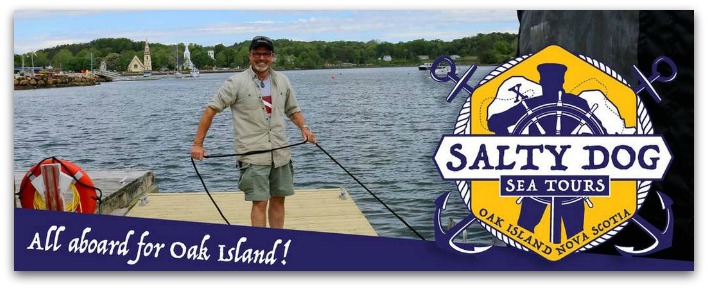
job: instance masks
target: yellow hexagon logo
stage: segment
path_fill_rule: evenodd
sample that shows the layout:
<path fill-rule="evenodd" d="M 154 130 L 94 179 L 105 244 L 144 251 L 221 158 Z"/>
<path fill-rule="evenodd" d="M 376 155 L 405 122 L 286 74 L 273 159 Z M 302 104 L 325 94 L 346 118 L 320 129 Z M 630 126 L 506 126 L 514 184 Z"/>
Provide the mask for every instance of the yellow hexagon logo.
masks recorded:
<path fill-rule="evenodd" d="M 443 179 L 469 183 L 460 194 L 469 204 L 469 209 L 488 231 L 510 245 L 523 250 L 530 250 L 552 261 L 559 260 L 574 252 L 590 248 L 607 240 L 621 230 L 634 215 L 653 180 L 661 179 L 671 160 L 670 153 L 662 138 L 643 130 L 643 105 L 634 92 L 619 75 L 603 64 L 585 56 L 573 54 L 558 46 L 550 46 L 535 54 L 510 61 L 487 76 L 470 96 L 468 118 L 458 118 L 466 121 L 464 132 L 444 137 L 434 157 Z"/>

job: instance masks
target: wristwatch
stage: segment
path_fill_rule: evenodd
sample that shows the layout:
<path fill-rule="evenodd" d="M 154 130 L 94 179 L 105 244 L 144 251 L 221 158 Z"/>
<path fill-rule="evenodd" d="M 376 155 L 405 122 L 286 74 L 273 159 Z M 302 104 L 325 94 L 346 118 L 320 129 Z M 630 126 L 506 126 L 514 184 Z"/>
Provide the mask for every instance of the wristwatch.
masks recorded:
<path fill-rule="evenodd" d="M 309 130 L 310 130 L 309 126 L 305 125 L 303 125 L 303 128 L 305 128 Z"/>

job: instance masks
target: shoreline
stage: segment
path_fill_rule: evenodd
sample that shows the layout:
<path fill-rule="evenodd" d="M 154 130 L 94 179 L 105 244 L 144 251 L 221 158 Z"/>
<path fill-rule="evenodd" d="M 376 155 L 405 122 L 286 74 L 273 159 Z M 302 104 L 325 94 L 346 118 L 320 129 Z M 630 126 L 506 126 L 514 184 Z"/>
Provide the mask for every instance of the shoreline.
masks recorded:
<path fill-rule="evenodd" d="M 69 74 L 36 74 L 32 76 L 28 75 L 19 76 L 14 74 L 14 90 L 25 90 L 49 88 L 85 86 L 99 85 L 102 82 L 108 81 L 104 78 L 94 74 L 74 73 Z"/>
<path fill-rule="evenodd" d="M 164 71 L 162 72 L 153 72 L 150 76 L 145 77 L 140 73 L 129 73 L 123 72 L 117 73 L 119 78 L 106 77 L 91 73 L 50 74 L 38 74 L 34 76 L 14 76 L 14 91 L 24 90 L 70 87 L 90 86 L 99 85 L 103 82 L 126 81 L 159 80 L 174 75 L 176 71 Z M 415 68 L 415 66 L 401 65 L 403 66 L 394 65 L 389 66 L 352 66 L 334 67 L 312 68 L 298 68 L 292 69 L 274 68 L 278 71 L 298 71 L 321 70 L 355 69 L 374 68 L 409 67 Z M 244 71 L 244 69 L 224 69 L 220 70 L 208 70 L 200 71 L 200 74 L 227 73 L 238 73 Z M 474 64 L 478 66 L 499 66 L 495 64 Z M 461 63 L 457 65 L 469 65 Z"/>

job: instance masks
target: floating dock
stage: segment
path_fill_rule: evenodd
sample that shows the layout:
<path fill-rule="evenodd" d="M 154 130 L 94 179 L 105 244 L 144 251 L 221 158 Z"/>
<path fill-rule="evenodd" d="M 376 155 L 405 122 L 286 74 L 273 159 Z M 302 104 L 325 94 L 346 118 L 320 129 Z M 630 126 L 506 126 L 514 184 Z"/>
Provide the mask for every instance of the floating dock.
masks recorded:
<path fill-rule="evenodd" d="M 289 229 L 376 236 L 375 231 L 345 190 L 341 189 L 314 189 L 312 190 L 296 190 L 295 195 L 286 198 L 285 206 L 286 210 L 285 223 L 285 228 Z M 163 193 L 149 194 L 146 201 L 140 202 L 127 212 L 127 216 L 173 220 L 226 224 L 205 192 L 198 193 Z M 243 192 L 211 192 L 212 196 L 226 218 L 232 225 L 250 225 L 251 202 L 245 201 Z"/>
<path fill-rule="evenodd" d="M 101 210 L 100 214 L 121 215 L 132 217 L 225 224 L 213 203 L 205 192 L 159 192 L 155 180 L 155 174 L 149 171 L 119 170 L 117 171 L 87 171 L 95 186 L 103 191 Z M 289 229 L 373 236 L 378 235 L 345 189 L 338 188 L 326 189 L 296 190 L 295 195 L 286 198 L 285 228 Z M 250 225 L 251 202 L 245 201 L 243 192 L 212 192 L 212 196 L 229 222 L 234 225 Z M 26 172 L 14 172 L 16 191 L 20 189 L 20 183 Z M 16 207 L 20 206 L 16 197 Z"/>

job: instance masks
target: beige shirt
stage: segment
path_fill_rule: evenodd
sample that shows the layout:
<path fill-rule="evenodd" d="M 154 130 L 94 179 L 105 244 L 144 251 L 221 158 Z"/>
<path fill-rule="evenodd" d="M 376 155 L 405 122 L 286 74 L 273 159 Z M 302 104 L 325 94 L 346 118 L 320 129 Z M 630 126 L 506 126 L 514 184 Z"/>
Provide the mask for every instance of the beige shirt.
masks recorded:
<path fill-rule="evenodd" d="M 285 130 L 285 117 L 300 111 L 293 88 L 288 78 L 283 74 L 270 69 L 269 72 L 271 79 L 272 114 L 269 122 L 264 105 L 256 85 L 257 76 L 254 71 L 250 68 L 227 79 L 218 92 L 207 105 L 221 113 L 227 107 L 231 108 L 235 139 L 235 147 L 236 153 L 244 153 L 253 151 L 266 150 L 287 146 L 288 142 Z M 241 162 L 259 165 L 273 165 L 277 167 L 287 164 L 291 158 L 291 150 L 287 148 L 267 153 L 254 154 L 245 156 L 238 156 Z"/>

